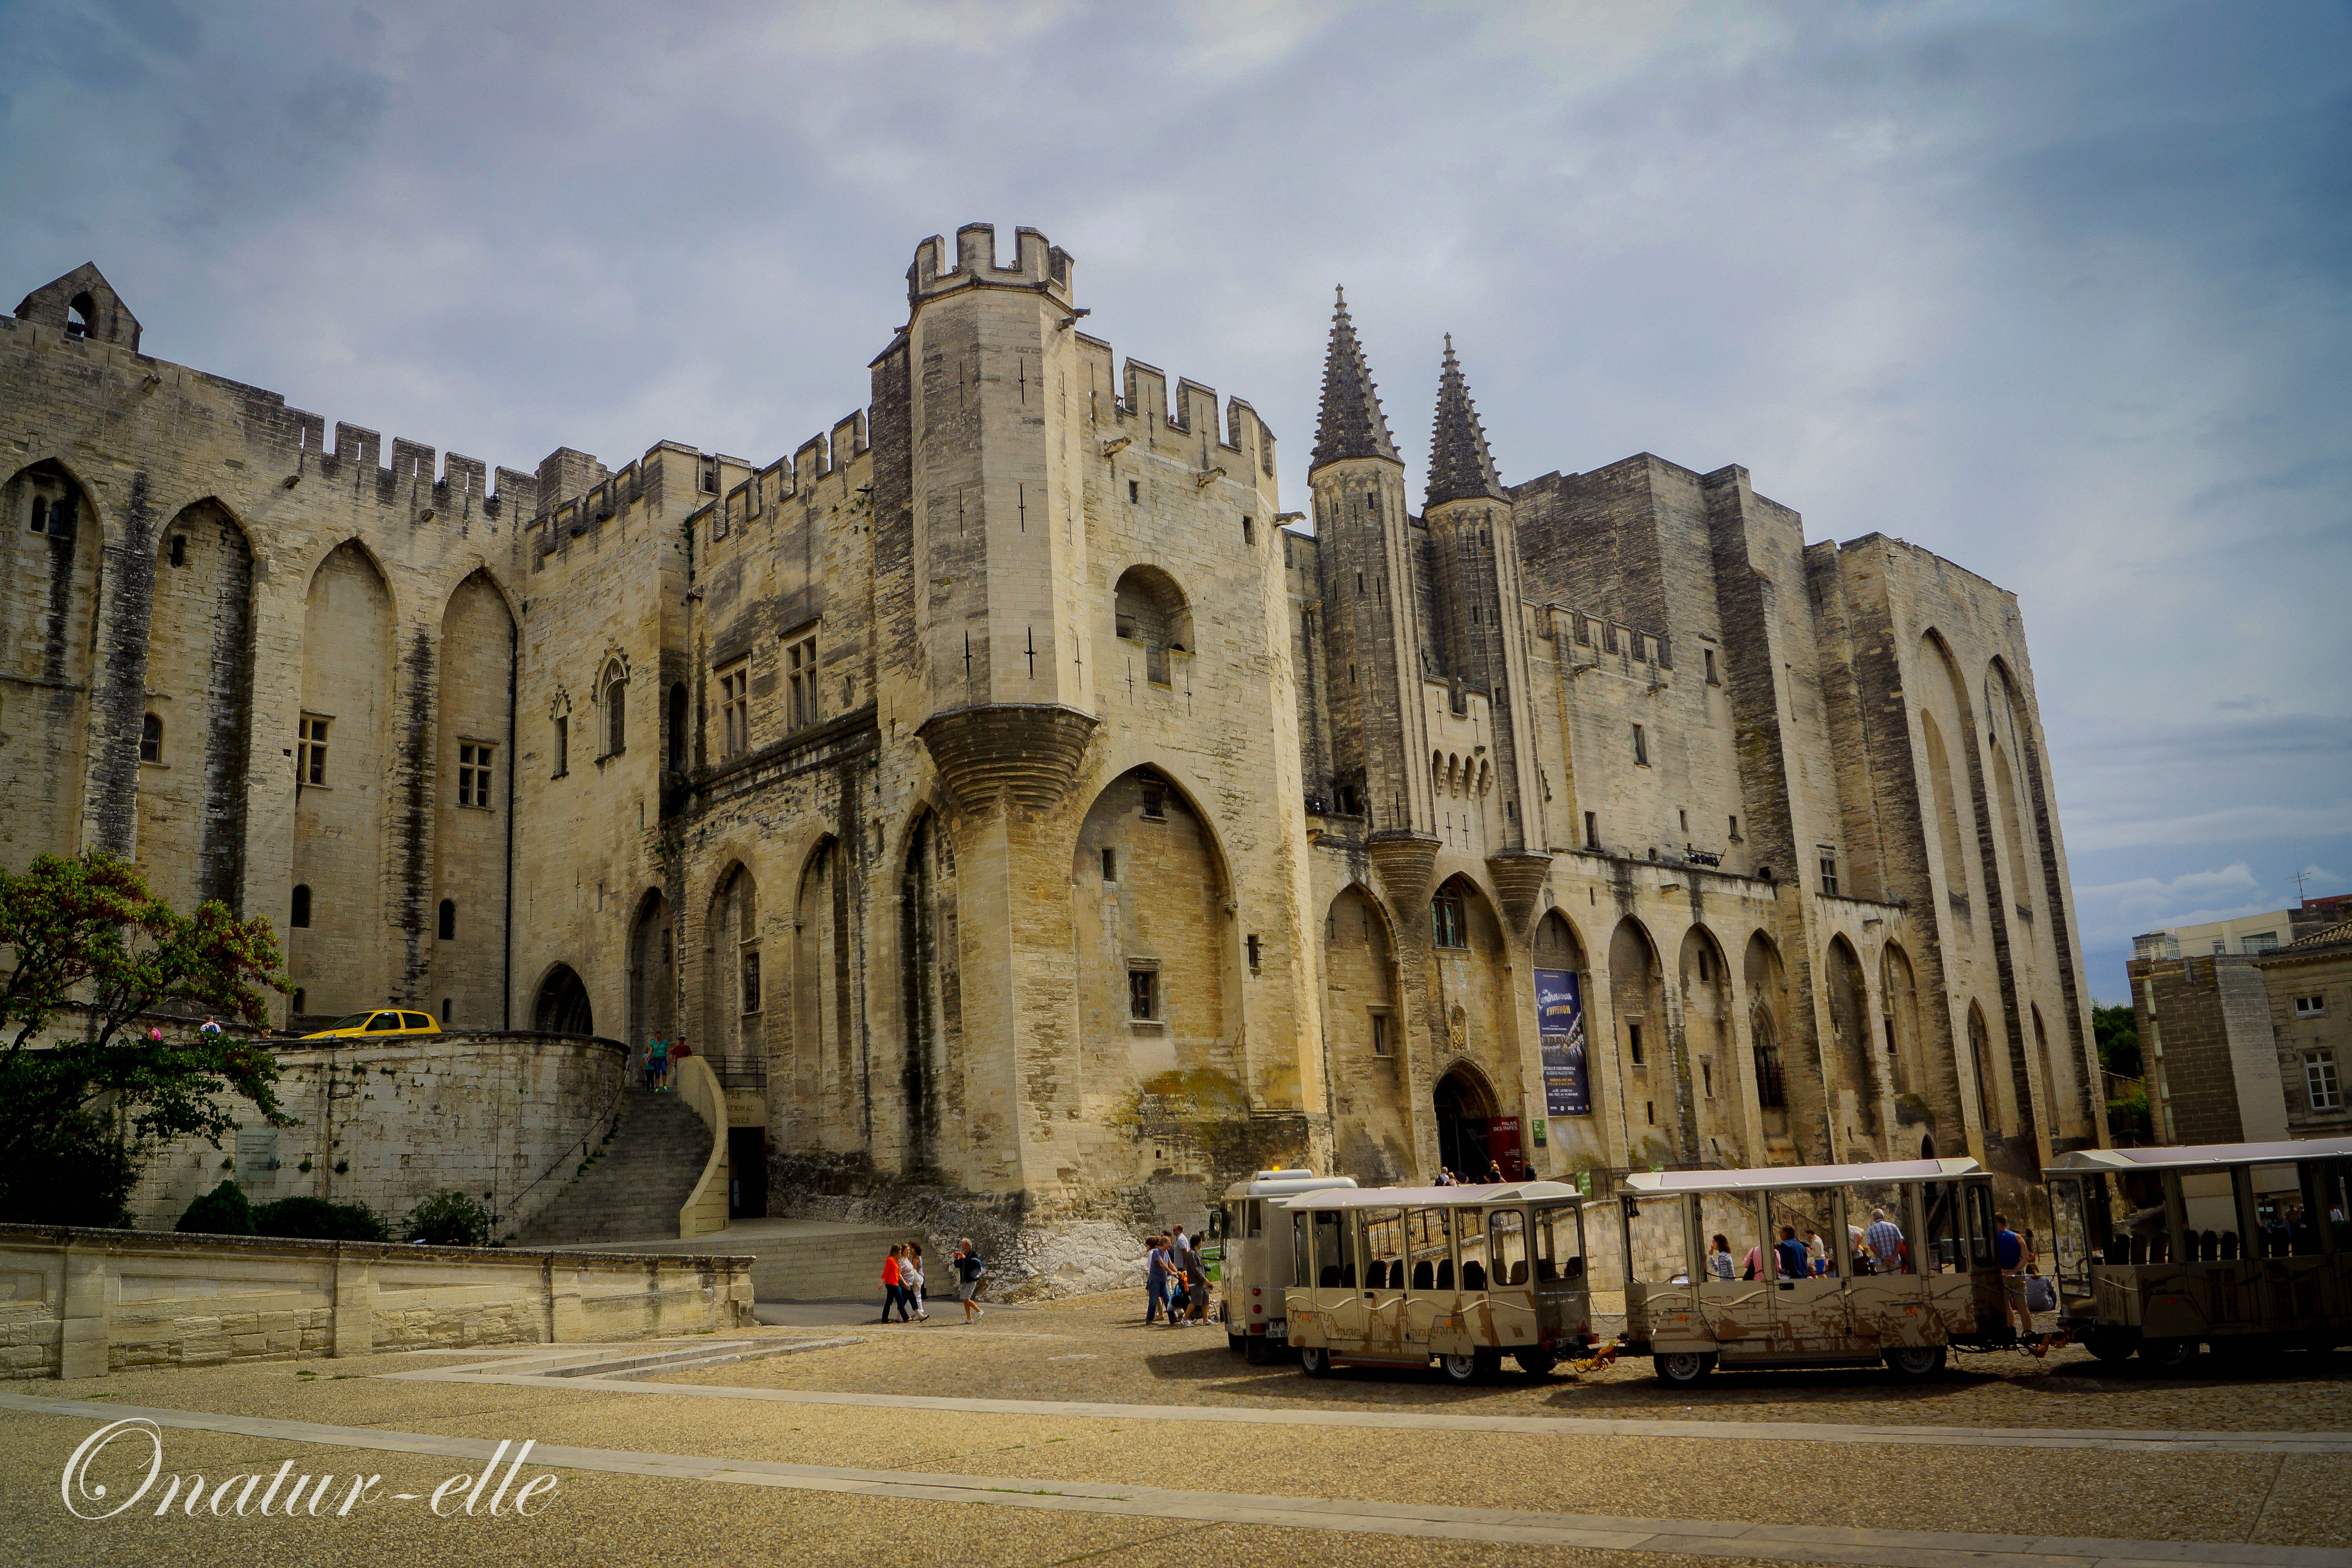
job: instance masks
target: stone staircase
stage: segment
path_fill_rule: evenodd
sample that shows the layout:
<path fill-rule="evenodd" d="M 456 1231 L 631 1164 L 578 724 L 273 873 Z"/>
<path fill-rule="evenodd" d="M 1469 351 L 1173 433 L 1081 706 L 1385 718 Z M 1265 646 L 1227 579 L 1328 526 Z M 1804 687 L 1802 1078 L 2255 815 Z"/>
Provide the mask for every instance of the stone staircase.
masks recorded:
<path fill-rule="evenodd" d="M 601 1157 L 516 1234 L 517 1246 L 548 1246 L 677 1237 L 678 1213 L 700 1176 L 710 1153 L 712 1131 L 678 1095 L 631 1089 L 625 1093 L 620 1130 Z"/>

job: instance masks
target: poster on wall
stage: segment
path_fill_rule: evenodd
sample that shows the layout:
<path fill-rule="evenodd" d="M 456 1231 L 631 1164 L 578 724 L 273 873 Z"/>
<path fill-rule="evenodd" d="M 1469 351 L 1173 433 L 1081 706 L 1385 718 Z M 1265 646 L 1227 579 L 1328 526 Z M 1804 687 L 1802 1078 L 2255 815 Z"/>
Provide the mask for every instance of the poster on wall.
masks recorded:
<path fill-rule="evenodd" d="M 1575 972 L 1538 969 L 1533 973 L 1538 1002 L 1538 1022 L 1545 1083 L 1547 1114 L 1553 1116 L 1582 1116 L 1591 1114 L 1579 977 Z"/>

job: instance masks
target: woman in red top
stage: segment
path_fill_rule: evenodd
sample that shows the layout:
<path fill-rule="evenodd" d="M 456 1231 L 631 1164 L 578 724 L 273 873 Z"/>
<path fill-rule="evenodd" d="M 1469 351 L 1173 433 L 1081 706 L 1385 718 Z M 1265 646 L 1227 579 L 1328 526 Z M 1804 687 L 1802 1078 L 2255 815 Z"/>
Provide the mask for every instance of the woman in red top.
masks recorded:
<path fill-rule="evenodd" d="M 882 1281 L 885 1296 L 880 1322 L 890 1322 L 889 1313 L 894 1304 L 899 1308 L 902 1322 L 908 1320 L 900 1283 L 900 1247 L 895 1245 L 889 1250 L 883 1266 Z"/>

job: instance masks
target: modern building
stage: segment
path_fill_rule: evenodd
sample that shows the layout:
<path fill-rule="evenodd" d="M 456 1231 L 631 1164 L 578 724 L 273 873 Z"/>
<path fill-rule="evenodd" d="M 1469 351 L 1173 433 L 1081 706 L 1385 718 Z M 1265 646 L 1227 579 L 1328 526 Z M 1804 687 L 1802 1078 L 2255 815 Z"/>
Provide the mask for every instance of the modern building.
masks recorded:
<path fill-rule="evenodd" d="M 471 1030 L 509 1026 L 683 1040 L 718 1062 L 777 1193 L 909 1176 L 1031 1217 L 1129 1213 L 1280 1157 L 1384 1182 L 1496 1166 L 1513 1173 L 1973 1152 L 2015 1178 L 2104 1132 L 2071 889 L 2021 617 L 2013 595 L 1884 532 L 1817 543 L 1738 466 L 1700 472 L 1647 454 L 1507 484 L 1496 469 L 1452 345 L 1433 363 L 1436 439 L 1417 504 L 1344 301 L 1333 317 L 1305 513 L 1282 510 L 1273 428 L 1247 404 L 1136 361 L 1081 330 L 1072 258 L 1025 228 L 1006 261 L 986 225 L 917 247 L 903 318 L 868 366 L 865 405 L 787 454 L 757 463 L 665 441 L 616 468 L 569 448 L 518 471 L 323 419 L 264 391 L 142 354 L 139 322 L 90 266 L 36 290 L 0 328 L 0 398 L 16 447 L 0 557 L 0 769 L 17 808 L 0 822 L 8 863 L 91 846 L 133 858 L 174 904 L 215 897 L 286 927 L 296 992 L 289 1020 L 400 999 Z"/>

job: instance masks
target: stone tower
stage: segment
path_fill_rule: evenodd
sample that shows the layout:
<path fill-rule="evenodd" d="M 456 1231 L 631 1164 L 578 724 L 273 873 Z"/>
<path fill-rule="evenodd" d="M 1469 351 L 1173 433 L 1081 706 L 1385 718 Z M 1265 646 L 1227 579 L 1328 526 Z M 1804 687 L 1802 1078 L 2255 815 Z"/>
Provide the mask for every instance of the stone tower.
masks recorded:
<path fill-rule="evenodd" d="M 1495 770 L 1502 794 L 1504 841 L 1487 863 L 1506 913 L 1515 928 L 1526 926 L 1551 860 L 1544 847 L 1540 785 L 1528 738 L 1532 732 L 1525 641 L 1515 620 L 1523 595 L 1510 498 L 1500 480 L 1449 336 L 1446 340 L 1430 458 L 1425 515 L 1434 583 L 1441 670 L 1458 702 L 1465 688 L 1486 694 L 1490 700 Z"/>

